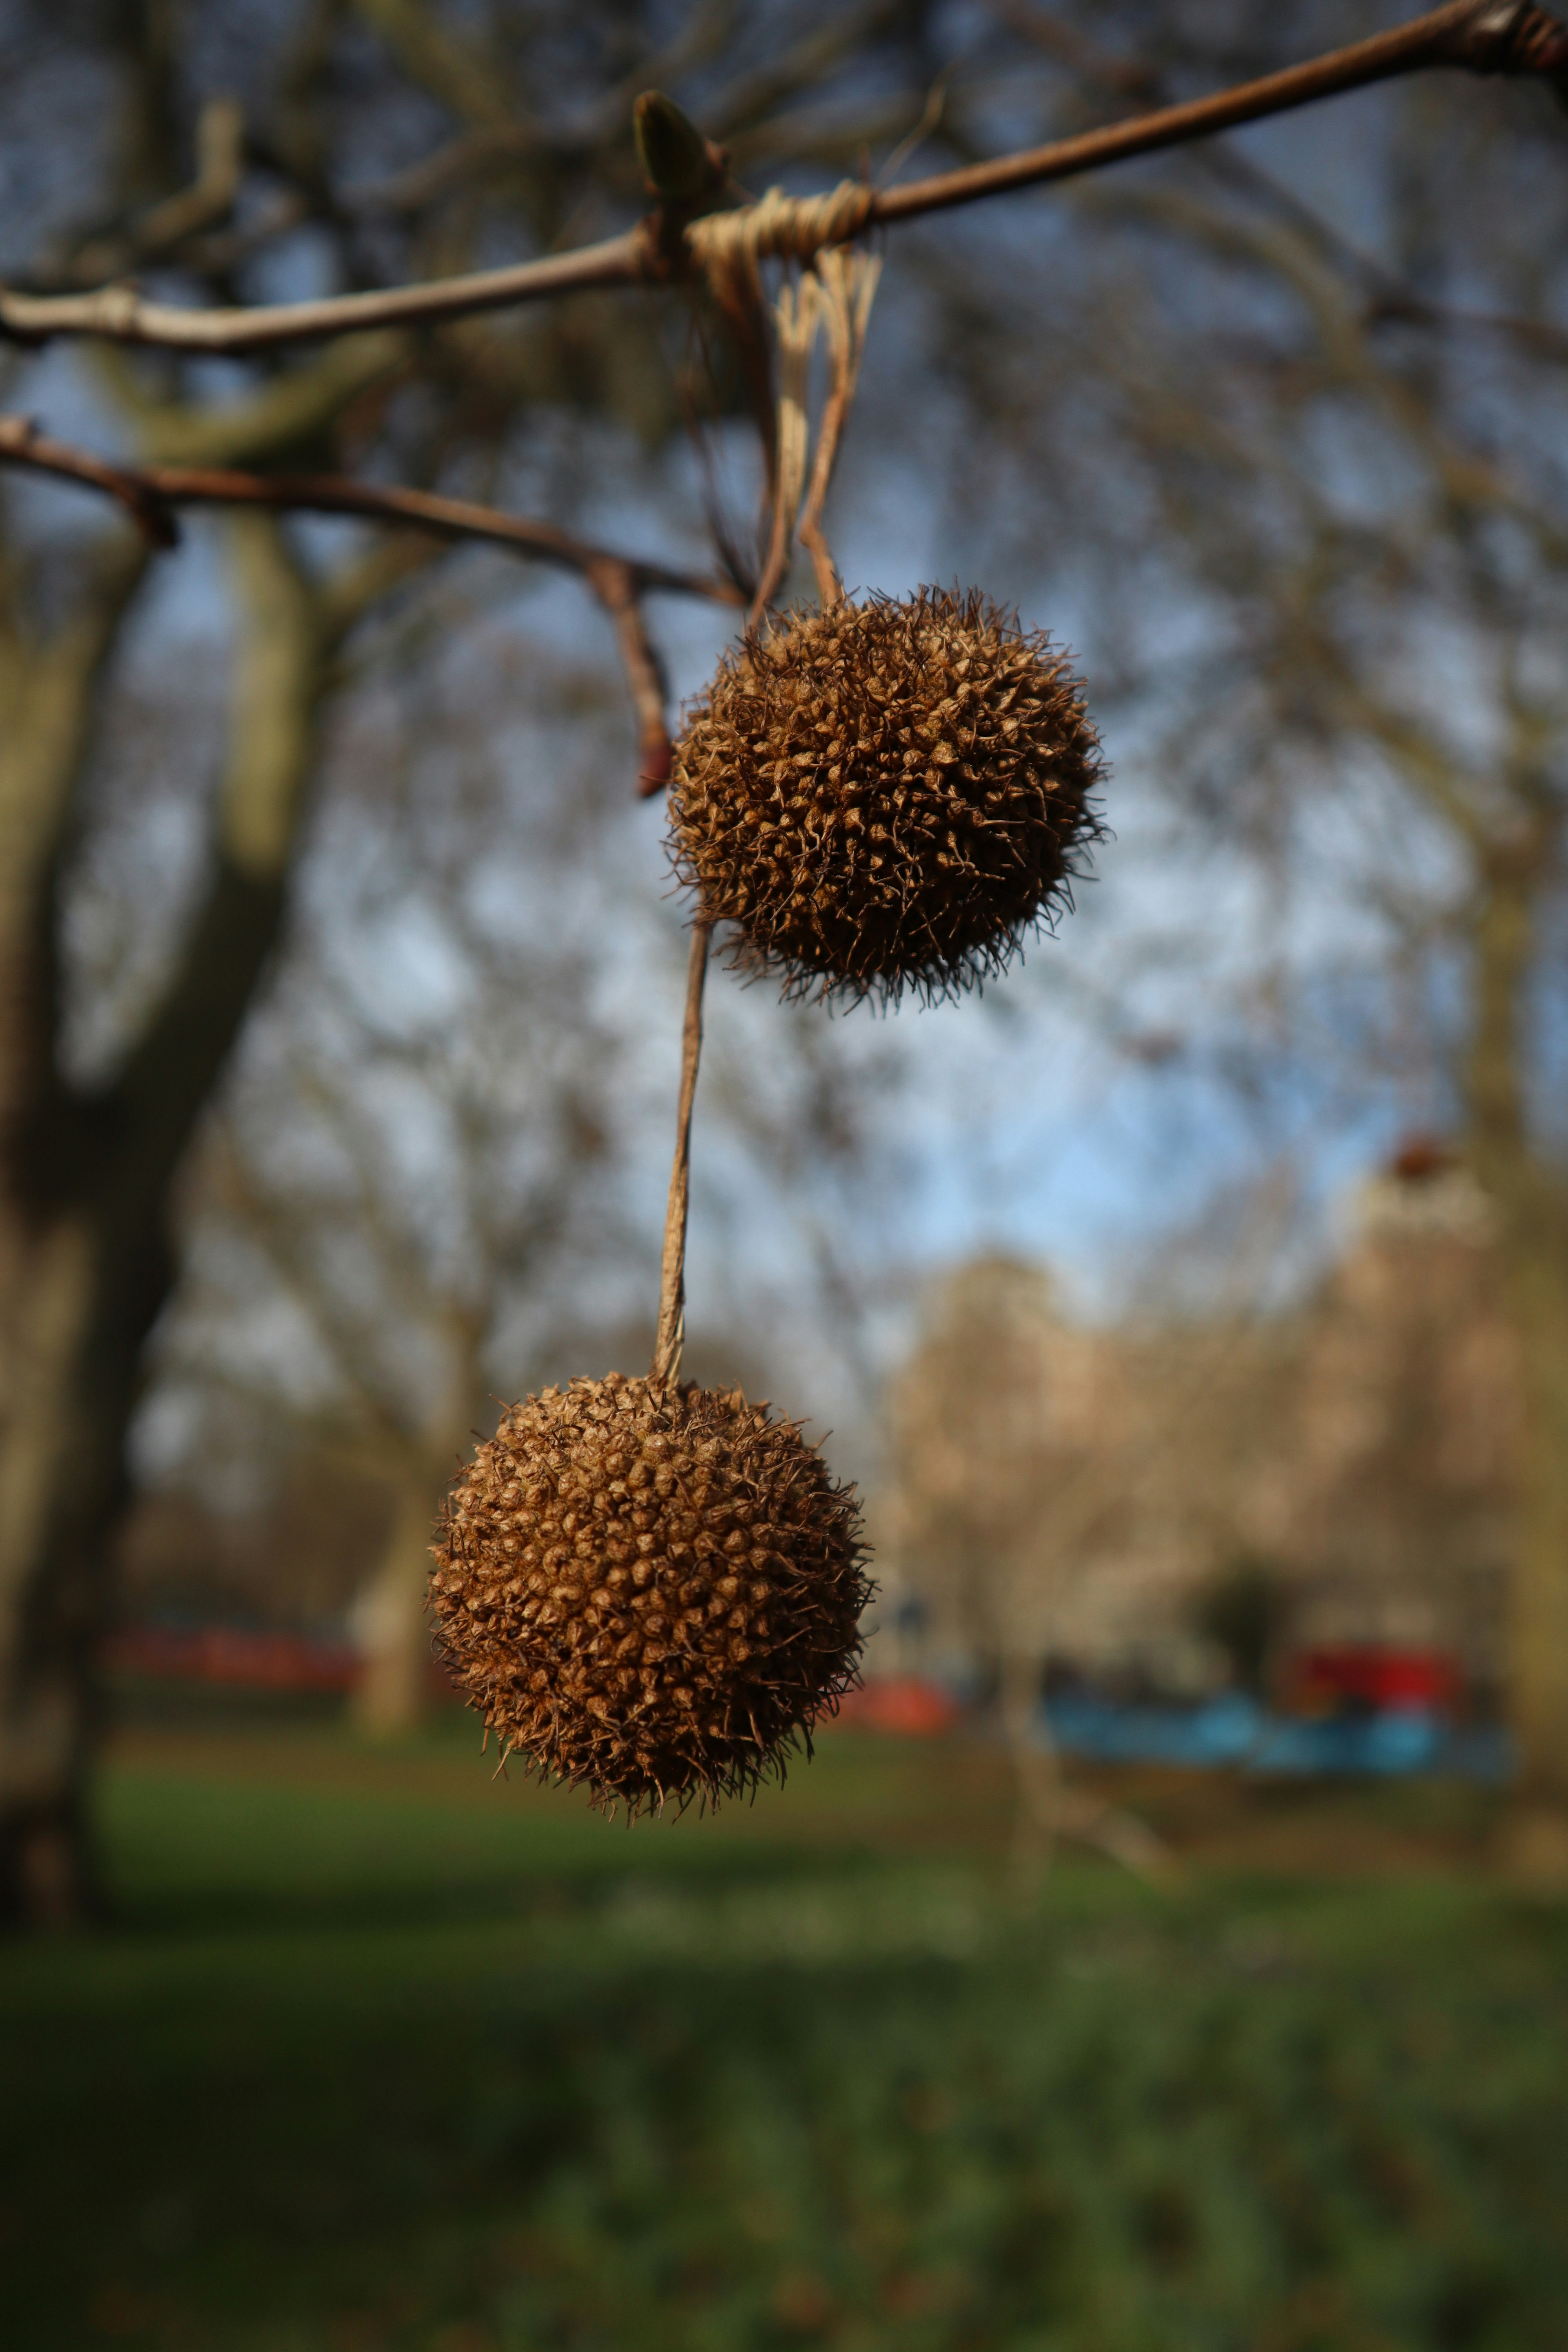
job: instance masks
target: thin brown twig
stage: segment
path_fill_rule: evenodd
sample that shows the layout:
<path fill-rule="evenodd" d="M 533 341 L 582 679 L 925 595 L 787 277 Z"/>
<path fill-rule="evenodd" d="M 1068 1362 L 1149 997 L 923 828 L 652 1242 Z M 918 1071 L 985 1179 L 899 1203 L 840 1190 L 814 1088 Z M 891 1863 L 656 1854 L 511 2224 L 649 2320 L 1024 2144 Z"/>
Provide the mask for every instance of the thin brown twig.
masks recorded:
<path fill-rule="evenodd" d="M 135 470 L 125 468 L 40 435 L 29 418 L 0 415 L 0 461 L 54 475 L 104 492 L 122 505 L 152 544 L 166 550 L 178 544 L 178 529 L 165 494 Z"/>
<path fill-rule="evenodd" d="M 601 558 L 587 568 L 585 576 L 613 623 L 639 730 L 637 794 L 644 799 L 655 795 L 668 784 L 674 755 L 668 723 L 668 687 L 658 656 L 648 635 L 632 565 L 618 559 Z"/>
<path fill-rule="evenodd" d="M 1480 73 L 1535 74 L 1568 83 L 1568 28 L 1525 0 L 1450 0 L 1450 4 L 1401 27 L 1208 97 L 1143 114 L 1042 147 L 923 180 L 879 195 L 871 216 L 876 223 L 891 223 L 1027 185 L 1038 185 L 1197 139 L 1399 75 L 1433 67 L 1451 67 Z"/>
<path fill-rule="evenodd" d="M 689 1192 L 690 1129 L 702 1035 L 702 1002 L 708 958 L 710 926 L 699 917 L 692 926 L 682 1042 L 682 1066 L 678 1113 L 678 1132 L 668 1194 L 662 1255 L 660 1305 L 650 1380 L 655 1386 L 671 1387 L 678 1381 L 685 1332 L 684 1270 Z"/>
<path fill-rule="evenodd" d="M 1401 27 L 1249 83 L 1040 147 L 877 193 L 849 229 L 818 236 L 818 245 L 1004 193 L 1068 178 L 1201 138 L 1392 77 L 1435 67 L 1542 78 L 1568 94 L 1568 27 L 1526 0 L 1449 0 L 1449 4 Z M 494 270 L 299 303 L 248 308 L 188 309 L 144 300 L 133 285 L 121 283 L 77 295 L 38 296 L 0 288 L 0 337 L 35 345 L 64 333 L 195 351 L 241 352 L 373 329 L 434 324 L 584 289 L 658 284 L 682 266 L 679 245 L 666 236 L 657 218 L 595 245 Z"/>
<path fill-rule="evenodd" d="M 241 183 L 245 161 L 245 117 L 235 100 L 221 96 L 208 99 L 200 109 L 195 130 L 196 169 L 194 178 L 183 188 L 142 212 L 125 227 L 92 236 L 69 260 L 64 282 L 79 289 L 100 285 L 107 275 L 156 260 L 230 216 Z"/>
<path fill-rule="evenodd" d="M 122 502 L 162 545 L 174 544 L 171 509 L 186 504 L 243 505 L 344 515 L 426 530 L 449 538 L 489 542 L 580 572 L 586 577 L 619 566 L 632 593 L 679 593 L 733 605 L 744 601 L 731 583 L 720 575 L 690 572 L 633 557 L 577 538 L 553 524 L 416 489 L 371 486 L 337 475 L 261 474 L 230 469 L 165 465 L 121 467 L 39 434 L 27 418 L 0 415 L 0 462 L 24 466 L 107 491 Z"/>

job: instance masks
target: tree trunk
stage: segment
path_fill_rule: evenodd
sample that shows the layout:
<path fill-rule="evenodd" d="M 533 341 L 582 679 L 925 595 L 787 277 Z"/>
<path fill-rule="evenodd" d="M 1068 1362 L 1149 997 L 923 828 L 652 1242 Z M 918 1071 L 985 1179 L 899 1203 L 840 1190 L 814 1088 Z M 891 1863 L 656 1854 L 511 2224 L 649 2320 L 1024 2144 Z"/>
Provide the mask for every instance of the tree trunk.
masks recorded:
<path fill-rule="evenodd" d="M 241 518 L 232 534 L 241 615 L 227 765 L 220 792 L 212 877 L 165 997 L 117 1079 L 93 1092 L 68 1087 L 56 1063 L 55 886 L 60 841 L 81 761 L 84 719 L 103 654 L 78 669 L 76 740 L 54 768 L 54 826 L 35 825 L 47 849 L 32 861 L 30 905 L 18 908 L 7 940 L 9 1002 L 19 1009 L 3 1045 L 7 1139 L 4 1198 L 5 1395 L 0 1431 L 0 1919 L 66 1925 L 92 1910 L 96 1895 L 84 1804 L 85 1776 L 98 1723 L 92 1662 L 106 1622 L 108 1545 L 125 1497 L 125 1445 L 145 1339 L 171 1291 L 175 1264 L 169 1229 L 174 1186 L 192 1134 L 225 1063 L 281 925 L 288 868 L 311 759 L 324 646 L 316 602 L 271 520 Z M 15 732 L 6 814 L 17 807 L 30 741 L 25 713 Z"/>
<path fill-rule="evenodd" d="M 1100 1852 L 1152 1884 L 1172 1884 L 1181 1874 L 1175 1855 L 1144 1822 L 1109 1801 L 1071 1787 L 1065 1779 L 1044 1711 L 1043 1694 L 1046 1654 L 1042 1645 L 1012 1641 L 1000 1658 L 1000 1713 L 1014 1773 L 1016 1801 L 1012 1864 L 1015 1895 L 1026 1904 L 1036 1899 L 1058 1843 L 1068 1840 Z"/>
<path fill-rule="evenodd" d="M 355 1608 L 355 1627 L 364 1656 L 363 1673 L 354 1693 L 353 1713 L 361 1727 L 374 1737 L 395 1737 L 416 1728 L 428 1711 L 431 1651 L 426 1591 L 431 1563 L 430 1553 L 440 1481 L 420 1459 L 414 1459 L 404 1482 L 382 1563 Z"/>
<path fill-rule="evenodd" d="M 1015 1890 L 1021 1899 L 1033 1900 L 1052 1861 L 1060 1826 L 1061 1780 L 1057 1753 L 1044 1718 L 1042 1702 L 1044 1659 L 1029 1646 L 1009 1642 L 999 1661 L 999 1714 L 1014 1779 L 1015 1801 L 1011 1862 Z"/>
<path fill-rule="evenodd" d="M 81 1786 L 86 1719 L 82 1665 L 63 1636 L 82 1596 L 53 1589 L 58 1498 L 83 1489 L 76 1470 L 97 1468 L 72 1422 L 68 1400 L 95 1283 L 93 1239 L 88 1220 L 78 1216 L 36 1236 L 26 1274 L 12 1295 L 9 1334 L 16 1380 L 0 1444 L 0 1637 L 4 1641 L 4 1707 L 0 1718 L 0 1918 L 20 1915 L 38 1924 L 63 1924 L 87 1908 L 89 1897 Z M 46 1598 L 55 1624 L 41 1623 Z"/>
<path fill-rule="evenodd" d="M 1468 1105 L 1476 1169 L 1496 1213 L 1507 1300 L 1518 1350 L 1521 1400 L 1509 1643 L 1511 1720 L 1521 1755 L 1523 1794 L 1560 1810 L 1568 1809 L 1568 1191 L 1531 1146 L 1521 1074 L 1530 985 L 1537 954 L 1536 903 L 1550 882 L 1550 829 L 1543 824 L 1484 861 L 1484 898 L 1475 931 L 1477 1013 L 1468 1074 Z"/>
<path fill-rule="evenodd" d="M 81 1700 L 38 1624 L 39 1563 L 51 1553 L 58 1497 L 81 1486 L 80 1434 L 63 1405 L 89 1318 L 96 1276 L 93 1221 L 65 1179 L 75 1152 L 70 1104 L 56 1070 L 58 979 L 54 925 L 56 887 L 79 784 L 87 762 L 98 687 L 146 565 L 145 551 L 129 537 L 108 543 L 82 583 L 72 618 L 40 644 L 9 605 L 0 616 L 0 1917 L 21 1914 L 43 1923 L 68 1918 L 86 1896 L 80 1753 Z"/>

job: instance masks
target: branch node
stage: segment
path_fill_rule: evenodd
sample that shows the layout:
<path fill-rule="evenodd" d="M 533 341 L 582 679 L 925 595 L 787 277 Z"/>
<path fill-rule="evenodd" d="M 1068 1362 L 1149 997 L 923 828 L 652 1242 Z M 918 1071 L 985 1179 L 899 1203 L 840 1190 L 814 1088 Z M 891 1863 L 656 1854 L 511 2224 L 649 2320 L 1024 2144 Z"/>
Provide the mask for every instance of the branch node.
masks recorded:
<path fill-rule="evenodd" d="M 1540 76 L 1560 80 L 1568 71 L 1568 28 L 1529 0 L 1477 0 L 1477 4 L 1441 40 L 1438 50 L 1444 60 L 1480 75 Z"/>
<path fill-rule="evenodd" d="M 691 222 L 686 232 L 686 245 L 701 269 L 710 277 L 741 268 L 753 274 L 761 261 L 773 257 L 809 264 L 824 247 L 849 242 L 871 222 L 879 204 L 878 191 L 867 183 L 847 180 L 821 195 L 792 198 L 780 187 L 770 188 L 757 203 L 732 213 L 710 214 Z"/>

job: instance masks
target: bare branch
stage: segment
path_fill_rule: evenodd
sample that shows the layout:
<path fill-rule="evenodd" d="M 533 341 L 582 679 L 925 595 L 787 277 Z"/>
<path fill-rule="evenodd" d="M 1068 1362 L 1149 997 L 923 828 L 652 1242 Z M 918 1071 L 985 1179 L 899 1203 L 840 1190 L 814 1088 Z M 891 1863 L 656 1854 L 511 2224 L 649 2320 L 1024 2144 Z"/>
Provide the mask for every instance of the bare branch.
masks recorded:
<path fill-rule="evenodd" d="M 355 12 L 381 39 L 408 74 L 461 121 L 485 128 L 510 123 L 507 88 L 498 74 L 496 59 L 444 28 L 435 14 L 414 0 L 355 0 Z"/>
<path fill-rule="evenodd" d="M 37 433 L 26 416 L 0 416 L 0 466 L 24 466 L 117 498 L 157 548 L 172 548 L 178 539 L 173 506 L 237 506 L 280 513 L 360 515 L 370 522 L 391 522 L 457 541 L 473 539 L 578 572 L 612 619 L 637 724 L 637 790 L 644 800 L 667 787 L 672 757 L 665 680 L 641 611 L 643 595 L 695 595 L 718 604 L 742 604 L 746 600 L 731 581 L 711 572 L 684 572 L 597 546 L 556 526 L 458 499 L 439 499 L 427 489 L 381 489 L 334 473 L 237 473 L 213 466 L 118 466 Z M 377 565 L 365 578 L 360 594 L 341 598 L 342 625 L 407 567 Z"/>
<path fill-rule="evenodd" d="M 122 467 L 39 435 L 26 418 L 0 415 L 0 463 L 20 465 L 103 491 L 125 506 L 153 545 L 167 549 L 177 542 L 172 508 L 193 502 L 268 510 L 336 513 L 429 531 L 451 541 L 479 541 L 574 570 L 581 575 L 613 623 L 639 730 L 638 791 L 645 798 L 664 788 L 672 764 L 665 681 L 642 614 L 639 598 L 648 593 L 681 593 L 736 607 L 745 600 L 725 576 L 687 572 L 625 555 L 575 537 L 553 525 L 415 489 L 376 488 L 335 476 L 258 475 L 226 469 L 176 467 Z M 384 584 L 377 572 L 367 583 L 370 594 Z"/>
<path fill-rule="evenodd" d="M 9 290 L 0 291 L 0 338 L 37 344 L 59 334 L 89 334 L 112 341 L 216 352 L 247 352 L 331 336 L 387 327 L 432 324 L 583 289 L 651 283 L 659 274 L 646 231 L 640 226 L 593 246 L 516 265 L 398 288 L 273 306 L 199 310 L 144 300 L 132 285 L 116 284 L 89 294 L 40 298 Z"/>
<path fill-rule="evenodd" d="M 1446 65 L 1479 73 L 1540 74 L 1568 90 L 1568 28 L 1523 0 L 1499 5 L 1488 0 L 1450 0 L 1450 4 L 1402 27 L 1213 96 L 1145 114 L 1043 147 L 893 189 L 878 199 L 874 218 L 888 224 L 1026 185 L 1037 185 L 1182 143 L 1408 72 Z"/>
<path fill-rule="evenodd" d="M 1291 287 L 1311 313 L 1326 362 L 1342 381 L 1368 394 L 1390 412 L 1411 446 L 1424 452 L 1447 499 L 1483 513 L 1502 508 L 1535 537 L 1550 561 L 1561 563 L 1568 554 L 1568 541 L 1536 503 L 1491 460 L 1458 446 L 1440 428 L 1430 404 L 1399 374 L 1380 362 L 1367 335 L 1371 321 L 1348 298 L 1338 270 L 1320 259 L 1292 226 L 1212 209 L 1169 190 L 1124 192 L 1100 201 L 1164 220 L 1176 228 L 1272 268 Z"/>
<path fill-rule="evenodd" d="M 621 555 L 549 523 L 415 489 L 374 487 L 335 475 L 254 474 L 232 469 L 169 466 L 122 467 L 41 436 L 26 418 L 0 415 L 0 462 L 24 466 L 105 490 L 124 504 L 160 546 L 175 543 L 168 509 L 192 503 L 338 514 L 427 530 L 451 540 L 477 540 L 579 571 L 612 609 L 621 593 L 661 593 L 687 594 L 733 605 L 742 603 L 740 592 L 726 579 Z"/>
<path fill-rule="evenodd" d="M 152 546 L 167 549 L 177 545 L 179 534 L 164 497 L 143 481 L 137 474 L 39 436 L 29 418 L 0 415 L 0 463 L 17 465 L 75 480 L 81 485 L 103 490 L 124 506 Z"/>
<path fill-rule="evenodd" d="M 1568 96 L 1568 28 L 1525 0 L 1449 0 L 1449 4 L 1401 27 L 1253 82 L 1040 147 L 880 192 L 860 191 L 862 203 L 763 198 L 773 215 L 764 251 L 806 260 L 825 246 L 849 241 L 867 227 L 908 220 L 989 196 L 1093 172 L 1134 156 L 1158 152 L 1377 81 L 1434 67 L 1542 78 Z M 195 310 L 146 301 L 131 284 L 111 285 L 88 294 L 46 297 L 0 289 L 0 337 L 37 344 L 60 334 L 91 334 L 110 341 L 206 352 L 243 352 L 374 328 L 434 323 L 588 288 L 658 284 L 694 263 L 704 223 L 693 223 L 673 239 L 657 215 L 623 234 L 573 252 L 432 282 L 266 308 Z"/>
<path fill-rule="evenodd" d="M 354 218 L 416 214 L 452 188 L 492 170 L 503 170 L 538 154 L 542 142 L 537 131 L 525 124 L 507 123 L 465 131 L 395 174 L 349 189 L 340 199 L 344 213 Z"/>
<path fill-rule="evenodd" d="M 674 758 L 668 723 L 668 688 L 662 667 L 647 631 L 632 567 L 616 559 L 603 558 L 588 568 L 586 578 L 616 627 L 617 642 L 639 729 L 638 797 L 652 797 L 668 784 Z M 733 602 L 740 603 L 739 591 L 731 591 Z"/>
<path fill-rule="evenodd" d="M 219 97 L 206 100 L 198 118 L 195 133 L 196 170 L 191 184 L 142 214 L 121 233 L 93 237 L 70 261 L 66 279 L 79 287 L 93 287 L 109 274 L 166 255 L 199 233 L 222 224 L 232 212 L 244 164 L 245 124 L 243 113 L 235 100 Z"/>

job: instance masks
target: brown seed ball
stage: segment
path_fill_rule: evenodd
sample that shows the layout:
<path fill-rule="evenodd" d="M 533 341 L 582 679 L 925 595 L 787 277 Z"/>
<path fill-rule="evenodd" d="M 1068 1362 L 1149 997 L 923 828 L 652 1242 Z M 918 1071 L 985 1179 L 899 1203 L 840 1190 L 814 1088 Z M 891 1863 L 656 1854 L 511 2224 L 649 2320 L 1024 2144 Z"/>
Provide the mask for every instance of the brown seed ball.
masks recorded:
<path fill-rule="evenodd" d="M 743 970 L 782 975 L 786 995 L 899 996 L 906 986 L 926 1001 L 954 993 L 1004 969 L 1026 936 L 1068 903 L 1079 854 L 1100 831 L 1090 800 L 1103 774 L 1099 742 L 1065 657 L 982 597 L 926 588 L 907 601 L 842 602 L 822 612 L 785 612 L 763 637 L 728 651 L 675 746 L 670 798 L 672 861 L 710 919 L 736 926 L 731 960 Z"/>
<path fill-rule="evenodd" d="M 858 1678 L 858 1617 L 869 1596 L 854 1489 L 837 1485 L 798 1428 L 732 1391 L 672 1390 L 616 1374 L 548 1390 L 512 1407 L 452 1486 L 438 1533 L 429 1591 L 447 1665 L 507 1753 L 520 1752 L 540 1773 L 590 1786 L 602 1805 L 624 1799 L 629 1811 L 745 1792 L 783 1764 L 790 1748 Z"/>

